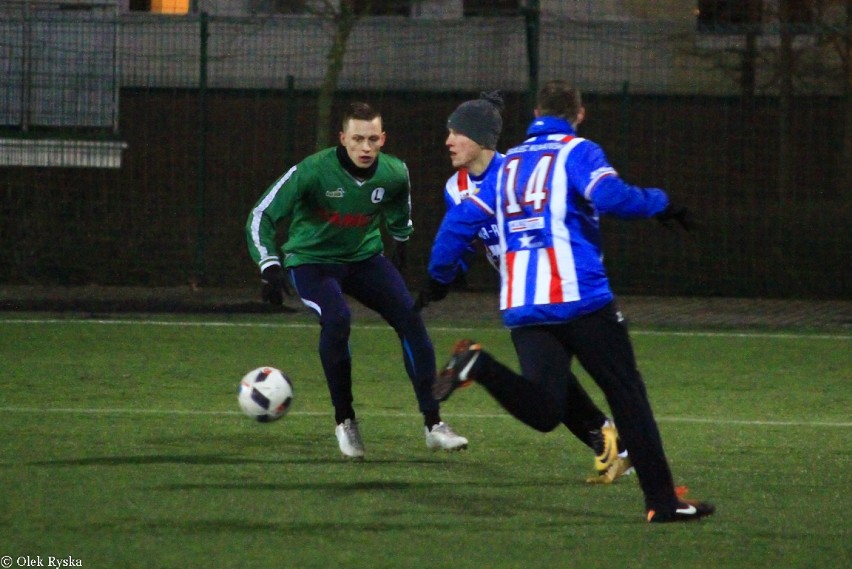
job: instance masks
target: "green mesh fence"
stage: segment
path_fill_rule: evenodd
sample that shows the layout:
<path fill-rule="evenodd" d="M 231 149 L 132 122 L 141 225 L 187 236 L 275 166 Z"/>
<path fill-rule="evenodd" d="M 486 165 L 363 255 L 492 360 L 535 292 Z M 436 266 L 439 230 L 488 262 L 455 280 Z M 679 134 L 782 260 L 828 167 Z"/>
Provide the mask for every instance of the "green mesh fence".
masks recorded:
<path fill-rule="evenodd" d="M 432 240 L 443 213 L 442 185 L 452 171 L 444 145 L 446 116 L 461 102 L 487 89 L 503 89 L 507 102 L 500 151 L 522 140 L 530 116 L 531 79 L 567 78 L 583 90 L 588 116 L 579 133 L 600 143 L 625 180 L 638 185 L 662 187 L 696 212 L 701 227 L 689 236 L 666 230 L 653 222 L 604 221 L 607 262 L 617 291 L 626 294 L 824 298 L 851 298 L 850 172 L 852 160 L 848 23 L 844 15 L 795 29 L 763 27 L 758 37 L 739 30 L 710 34 L 698 30 L 693 20 L 579 21 L 543 13 L 538 21 L 521 16 L 432 20 L 401 17 L 362 18 L 351 33 L 333 102 L 327 142 L 336 139 L 338 111 L 353 99 L 366 99 L 383 111 L 388 138 L 385 151 L 403 158 L 411 168 L 415 230 L 409 280 L 413 287 L 422 279 Z M 121 15 L 110 1 L 75 10 L 56 10 L 56 2 L 11 2 L 0 9 L 0 63 L 7 79 L 0 88 L 0 284 L 204 285 L 253 286 L 258 275 L 246 252 L 243 228 L 248 211 L 261 192 L 293 163 L 315 150 L 319 95 L 335 30 L 328 18 L 300 16 L 248 17 Z M 496 274 L 483 262 L 473 268 L 468 283 L 481 289 L 496 288 Z"/>

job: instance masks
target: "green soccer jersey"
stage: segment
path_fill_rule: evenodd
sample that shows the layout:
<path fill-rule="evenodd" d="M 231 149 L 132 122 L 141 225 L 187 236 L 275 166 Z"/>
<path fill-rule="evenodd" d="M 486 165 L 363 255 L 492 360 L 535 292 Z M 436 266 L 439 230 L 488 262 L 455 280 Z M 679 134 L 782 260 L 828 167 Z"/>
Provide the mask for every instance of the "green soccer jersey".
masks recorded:
<path fill-rule="evenodd" d="M 410 216 L 410 183 L 407 167 L 399 158 L 380 153 L 376 172 L 368 179 L 361 182 L 343 168 L 333 147 L 309 156 L 288 171 L 265 191 L 250 213 L 246 227 L 249 253 L 262 270 L 281 261 L 275 238 L 278 221 L 290 216 L 288 239 L 281 248 L 285 268 L 310 263 L 349 263 L 363 260 L 382 252 L 381 225 L 385 225 L 390 235 L 399 240 L 406 240 L 414 232 Z"/>

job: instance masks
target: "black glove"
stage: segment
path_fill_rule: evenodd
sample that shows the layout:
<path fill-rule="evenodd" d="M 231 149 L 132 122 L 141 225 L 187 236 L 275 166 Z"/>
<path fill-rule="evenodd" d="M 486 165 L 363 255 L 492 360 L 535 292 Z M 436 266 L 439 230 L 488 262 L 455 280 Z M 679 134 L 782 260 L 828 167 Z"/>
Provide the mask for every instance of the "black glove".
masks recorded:
<path fill-rule="evenodd" d="M 391 257 L 391 261 L 398 271 L 403 272 L 407 266 L 407 249 L 408 241 L 395 241 L 395 245 Z"/>
<path fill-rule="evenodd" d="M 283 304 L 283 297 L 282 292 L 288 296 L 294 296 L 294 290 L 286 274 L 280 265 L 271 265 L 262 271 L 262 288 L 261 295 L 264 302 L 268 302 L 275 306 L 279 306 Z"/>
<path fill-rule="evenodd" d="M 439 301 L 445 298 L 449 291 L 450 285 L 442 283 L 431 278 L 428 279 L 427 285 L 419 293 L 414 305 L 415 312 L 419 312 L 423 307 L 427 306 L 434 301 Z"/>
<path fill-rule="evenodd" d="M 468 288 L 467 273 L 460 269 L 457 272 L 456 276 L 452 283 L 452 287 L 456 289 L 464 289 Z"/>
<path fill-rule="evenodd" d="M 656 215 L 657 220 L 665 227 L 670 228 L 673 220 L 679 224 L 684 230 L 688 232 L 692 230 L 695 226 L 690 210 L 684 206 L 675 205 L 670 203 L 663 211 Z"/>

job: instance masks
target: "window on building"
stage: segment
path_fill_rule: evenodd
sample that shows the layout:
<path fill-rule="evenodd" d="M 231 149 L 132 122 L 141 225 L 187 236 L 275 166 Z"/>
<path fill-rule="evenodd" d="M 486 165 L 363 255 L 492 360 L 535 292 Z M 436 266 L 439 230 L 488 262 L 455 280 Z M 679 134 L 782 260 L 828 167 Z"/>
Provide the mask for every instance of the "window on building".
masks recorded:
<path fill-rule="evenodd" d="M 249 12 L 252 14 L 303 14 L 307 13 L 307 0 L 249 0 L 248 5 Z"/>
<path fill-rule="evenodd" d="M 520 14 L 521 10 L 521 0 L 463 0 L 463 12 L 464 16 L 515 16 Z"/>
<path fill-rule="evenodd" d="M 189 11 L 190 0 L 151 0 L 151 12 L 155 13 L 170 14 L 187 14 Z"/>
<path fill-rule="evenodd" d="M 165 14 L 188 14 L 190 7 L 190 0 L 129 0 L 128 9 L 135 12 L 145 12 Z"/>
<path fill-rule="evenodd" d="M 814 4 L 813 0 L 787 0 L 787 22 L 793 24 L 812 24 L 814 21 Z M 779 8 L 779 19 L 784 17 L 780 15 L 780 5 Z"/>
<path fill-rule="evenodd" d="M 740 34 L 750 30 L 754 31 L 764 22 L 775 23 L 782 22 L 799 26 L 813 24 L 815 17 L 815 0 L 698 0 L 697 21 L 699 31 L 721 34 L 729 33 Z"/>
<path fill-rule="evenodd" d="M 356 14 L 363 15 L 386 16 L 409 16 L 411 11 L 411 0 L 353 0 L 353 7 Z"/>
<path fill-rule="evenodd" d="M 718 33 L 742 33 L 751 27 L 760 25 L 762 16 L 762 0 L 698 0 L 697 21 L 699 31 Z"/>

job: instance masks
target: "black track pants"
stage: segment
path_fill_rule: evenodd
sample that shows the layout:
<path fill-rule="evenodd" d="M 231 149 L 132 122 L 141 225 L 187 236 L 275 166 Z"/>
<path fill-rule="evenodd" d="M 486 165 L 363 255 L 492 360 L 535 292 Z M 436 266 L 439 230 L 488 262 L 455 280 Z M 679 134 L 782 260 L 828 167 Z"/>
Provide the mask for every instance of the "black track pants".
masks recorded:
<path fill-rule="evenodd" d="M 512 329 L 511 333 L 523 373 L 521 377 L 483 352 L 472 374 L 477 381 L 491 393 L 507 411 L 530 427 L 543 431 L 553 430 L 571 413 L 578 414 L 577 422 L 592 420 L 594 412 L 576 391 L 577 382 L 569 370 L 575 356 L 604 393 L 623 443 L 629 452 L 645 497 L 646 508 L 667 511 L 675 507 L 676 501 L 672 476 L 642 377 L 638 370 L 627 328 L 611 304 L 593 313 L 562 324 L 527 326 Z"/>

